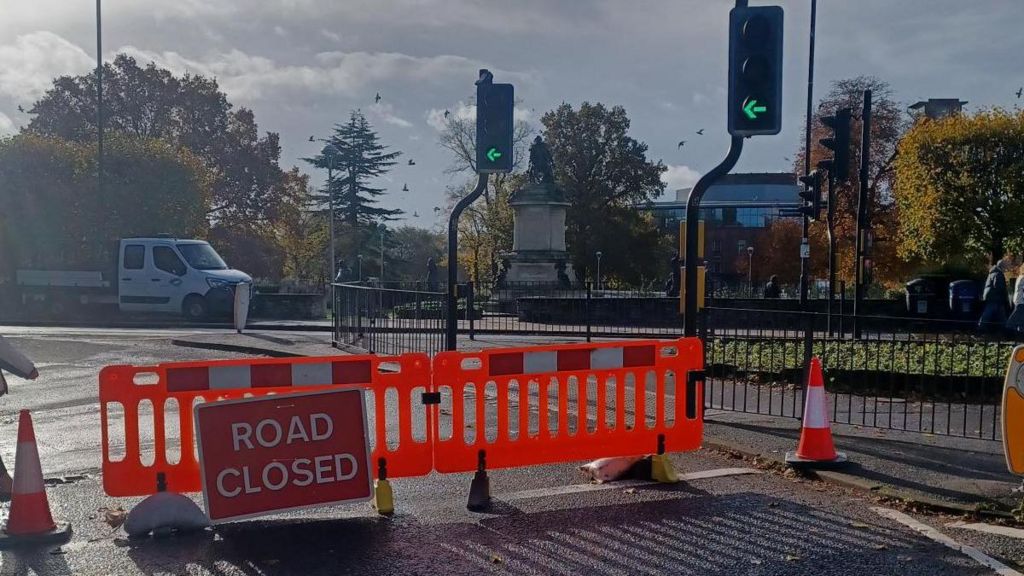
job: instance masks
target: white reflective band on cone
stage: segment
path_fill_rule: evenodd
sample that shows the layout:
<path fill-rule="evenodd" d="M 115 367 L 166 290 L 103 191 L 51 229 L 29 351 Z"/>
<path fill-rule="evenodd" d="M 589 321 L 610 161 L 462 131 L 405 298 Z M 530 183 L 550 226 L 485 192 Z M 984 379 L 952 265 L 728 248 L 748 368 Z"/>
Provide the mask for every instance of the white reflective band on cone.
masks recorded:
<path fill-rule="evenodd" d="M 819 386 L 809 386 L 806 391 L 804 415 L 803 420 L 803 427 L 808 428 L 815 428 L 819 429 L 828 427 L 828 421 L 826 405 L 825 391 L 823 387 Z"/>
<path fill-rule="evenodd" d="M 35 442 L 23 442 L 18 444 L 15 465 L 16 472 L 14 477 L 13 494 L 31 494 L 40 493 L 45 491 L 40 462 Z"/>

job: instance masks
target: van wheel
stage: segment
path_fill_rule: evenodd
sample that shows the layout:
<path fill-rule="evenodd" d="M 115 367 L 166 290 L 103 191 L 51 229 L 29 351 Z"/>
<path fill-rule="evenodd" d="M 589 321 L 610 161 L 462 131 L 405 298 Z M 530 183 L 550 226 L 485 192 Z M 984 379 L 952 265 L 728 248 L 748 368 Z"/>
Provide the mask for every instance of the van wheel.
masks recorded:
<path fill-rule="evenodd" d="M 202 296 L 195 295 L 191 295 L 185 298 L 182 307 L 182 314 L 184 318 L 190 321 L 200 321 L 206 319 L 208 312 L 206 301 Z"/>

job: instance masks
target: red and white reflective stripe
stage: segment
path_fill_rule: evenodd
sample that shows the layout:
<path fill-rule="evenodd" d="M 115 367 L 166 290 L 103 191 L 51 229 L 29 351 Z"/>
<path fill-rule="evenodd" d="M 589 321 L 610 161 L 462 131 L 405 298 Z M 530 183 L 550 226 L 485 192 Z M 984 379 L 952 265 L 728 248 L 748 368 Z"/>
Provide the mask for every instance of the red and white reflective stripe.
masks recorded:
<path fill-rule="evenodd" d="M 372 368 L 369 360 L 328 362 L 289 362 L 178 367 L 168 367 L 166 385 L 169 392 L 303 386 L 322 386 L 340 384 L 370 384 L 372 380 Z"/>
<path fill-rule="evenodd" d="M 608 348 L 579 348 L 551 351 L 495 353 L 489 355 L 489 375 L 494 376 L 524 374 L 538 374 L 562 371 L 617 369 L 635 367 L 654 366 L 656 358 L 656 345 L 639 345 Z"/>
<path fill-rule="evenodd" d="M 802 427 L 807 428 L 818 429 L 829 428 L 828 415 L 827 411 L 825 390 L 823 386 L 811 384 L 806 391 L 804 413 Z"/>

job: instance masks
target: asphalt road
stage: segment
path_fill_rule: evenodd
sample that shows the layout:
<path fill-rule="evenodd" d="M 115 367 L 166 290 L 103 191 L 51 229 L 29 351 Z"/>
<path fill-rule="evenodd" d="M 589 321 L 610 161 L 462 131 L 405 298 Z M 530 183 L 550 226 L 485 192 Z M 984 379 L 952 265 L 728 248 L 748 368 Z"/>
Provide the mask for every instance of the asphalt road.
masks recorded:
<path fill-rule="evenodd" d="M 73 522 L 75 538 L 60 549 L 0 554 L 0 576 L 27 574 L 181 574 L 254 575 L 287 574 L 749 574 L 992 574 L 992 569 L 870 508 L 885 504 L 858 493 L 773 472 L 703 478 L 669 486 L 642 483 L 589 485 L 572 464 L 490 472 L 496 504 L 490 514 L 469 513 L 465 508 L 470 476 L 461 474 L 394 480 L 397 515 L 382 519 L 364 504 L 315 509 L 272 518 L 222 525 L 214 531 L 159 540 L 130 541 L 103 523 L 99 507 L 132 506 L 138 499 L 114 499 L 103 494 L 100 482 L 100 437 L 96 376 L 103 365 L 239 356 L 171 346 L 169 340 L 195 333 L 187 330 L 116 330 L 16 328 L 0 330 L 38 363 L 42 377 L 33 383 L 11 379 L 11 394 L 0 400 L 0 454 L 12 464 L 18 409 L 31 408 L 46 477 L 85 476 L 48 488 L 54 516 Z M 1024 541 L 946 526 L 955 519 L 911 514 L 914 518 L 1017 568 L 1012 562 L 1024 562 Z M 682 474 L 750 466 L 725 455 L 703 451 L 672 456 Z"/>

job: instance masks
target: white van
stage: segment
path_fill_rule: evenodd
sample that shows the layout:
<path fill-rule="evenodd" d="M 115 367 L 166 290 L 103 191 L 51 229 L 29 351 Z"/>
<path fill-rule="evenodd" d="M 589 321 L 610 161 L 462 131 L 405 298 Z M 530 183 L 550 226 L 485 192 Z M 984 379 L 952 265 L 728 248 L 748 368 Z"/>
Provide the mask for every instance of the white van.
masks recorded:
<path fill-rule="evenodd" d="M 180 314 L 190 320 L 201 320 L 212 314 L 227 314 L 232 311 L 235 289 L 252 290 L 252 278 L 243 272 L 230 268 L 206 241 L 159 236 L 142 238 L 126 238 L 119 241 L 115 278 L 101 271 L 17 270 L 17 281 L 24 303 L 49 302 L 51 312 L 57 313 L 71 305 L 116 304 L 122 312 L 152 312 Z"/>

